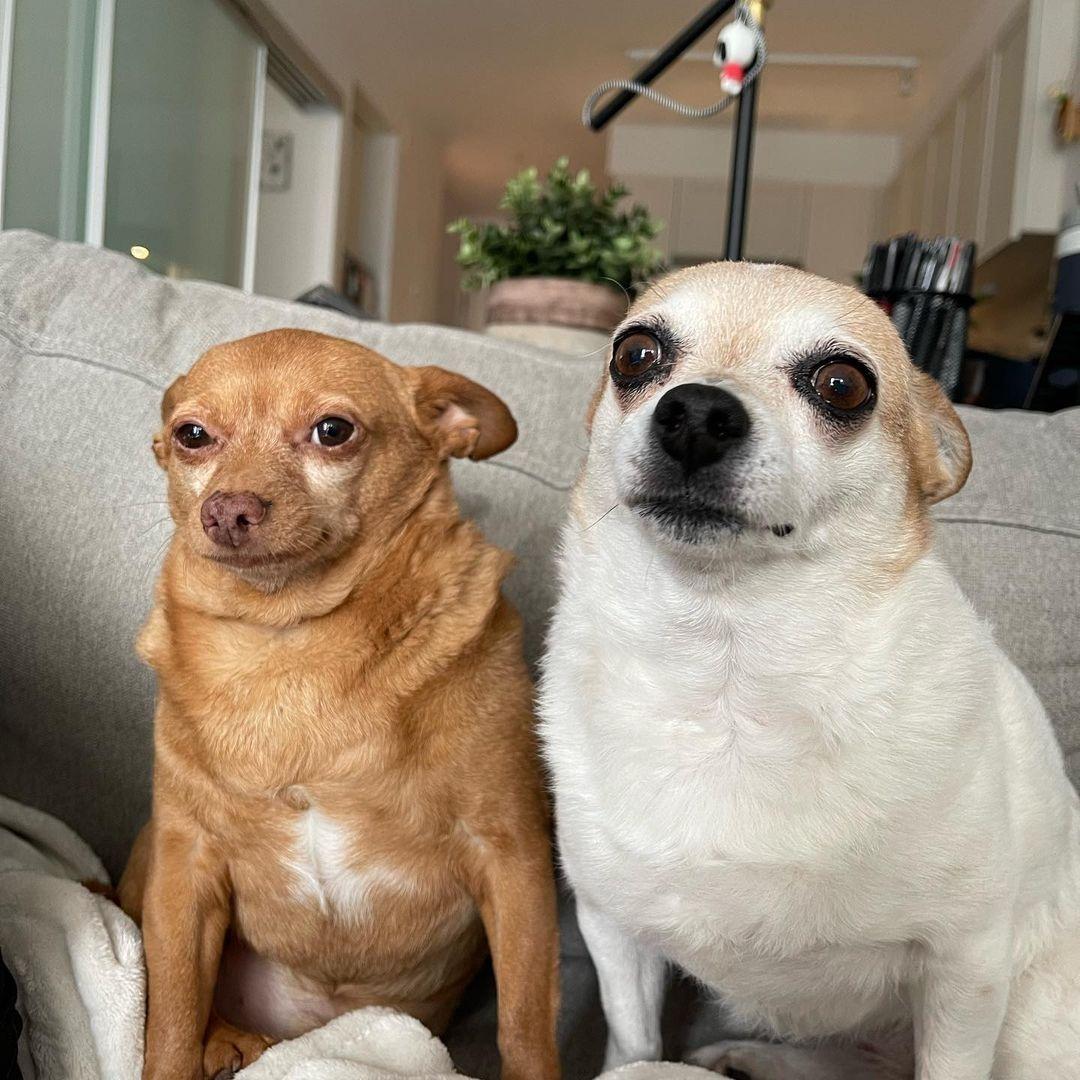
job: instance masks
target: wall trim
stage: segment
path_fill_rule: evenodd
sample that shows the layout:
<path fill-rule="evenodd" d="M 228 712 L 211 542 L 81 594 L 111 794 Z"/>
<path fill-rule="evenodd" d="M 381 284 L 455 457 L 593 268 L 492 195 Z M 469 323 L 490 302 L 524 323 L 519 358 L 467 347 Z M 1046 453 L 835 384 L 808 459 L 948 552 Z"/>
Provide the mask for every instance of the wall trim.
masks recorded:
<path fill-rule="evenodd" d="M 226 4 L 238 14 L 267 49 L 266 71 L 269 77 L 300 107 L 328 107 L 345 112 L 344 97 L 339 88 L 287 27 L 271 10 L 265 0 L 225 0 Z"/>
<path fill-rule="evenodd" d="M 95 21 L 93 62 L 88 141 L 87 178 L 84 241 L 91 245 L 101 247 L 104 242 L 107 177 L 113 42 L 115 11 L 115 0 L 98 0 Z"/>
<path fill-rule="evenodd" d="M 14 22 L 16 0 L 0 0 L 0 228 L 3 223 L 3 214 L 6 171 L 7 143 L 12 73 Z"/>
<path fill-rule="evenodd" d="M 255 282 L 258 230 L 258 218 L 262 156 L 262 146 L 265 112 L 268 51 L 266 45 L 259 45 L 255 57 L 248 157 L 248 170 L 244 214 L 244 231 L 241 273 L 241 288 L 248 293 L 254 292 Z"/>

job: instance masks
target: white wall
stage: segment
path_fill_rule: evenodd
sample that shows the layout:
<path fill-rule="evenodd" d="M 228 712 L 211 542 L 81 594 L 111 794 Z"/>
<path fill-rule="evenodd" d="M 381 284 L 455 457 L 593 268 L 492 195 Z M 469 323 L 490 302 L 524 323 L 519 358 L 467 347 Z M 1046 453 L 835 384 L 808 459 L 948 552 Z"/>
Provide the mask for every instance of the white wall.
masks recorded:
<path fill-rule="evenodd" d="M 418 129 L 400 131 L 399 179 L 396 203 L 396 237 L 392 273 L 390 317 L 395 322 L 418 321 L 436 321 L 439 312 L 442 259 L 445 229 L 443 172 L 441 158 L 442 146 L 439 140 Z"/>
<path fill-rule="evenodd" d="M 991 48 L 995 41 L 1027 0 L 982 0 L 979 17 L 971 22 L 964 34 L 957 37 L 950 51 L 939 60 L 930 74 L 935 82 L 934 92 L 919 121 L 913 125 L 905 140 L 905 151 L 915 148 L 922 142 L 961 93 L 963 85 Z"/>
<path fill-rule="evenodd" d="M 764 127 L 756 133 L 751 191 L 744 254 L 747 259 L 785 261 L 849 285 L 861 268 L 869 242 L 877 236 L 879 192 L 898 164 L 900 137 L 856 133 L 789 131 Z M 667 227 L 658 242 L 669 262 L 682 263 L 723 257 L 727 215 L 731 130 L 729 126 L 620 124 L 614 128 L 609 146 L 608 172 L 626 182 L 635 201 L 643 202 Z"/>
<path fill-rule="evenodd" d="M 352 171 L 352 179 L 359 173 L 358 209 L 355 234 L 348 237 L 349 246 L 373 275 L 376 287 L 376 313 L 381 320 L 389 320 L 394 264 L 395 227 L 400 176 L 400 137 L 389 132 L 362 133 L 355 131 L 354 163 L 359 167 Z"/>
<path fill-rule="evenodd" d="M 14 11 L 4 186 L 3 226 L 31 228 L 68 240 L 83 239 L 86 164 L 93 23 L 92 7 L 86 0 L 55 0 L 51 3 L 29 3 L 23 0 Z"/>
<path fill-rule="evenodd" d="M 1025 231 L 1056 233 L 1064 210 L 1075 205 L 1073 185 L 1077 180 L 1080 157 L 1076 145 L 1066 148 L 1061 145 L 1054 131 L 1053 118 L 1056 107 L 1050 97 L 1050 89 L 1069 87 L 1080 49 L 1080 0 L 1032 0 L 1032 15 L 1028 39 L 1018 153 L 1020 168 L 1014 193 L 1013 221 L 1021 223 Z"/>
<path fill-rule="evenodd" d="M 341 114 L 327 110 L 301 110 L 272 82 L 267 85 L 264 127 L 268 131 L 294 135 L 291 185 L 286 192 L 260 191 L 256 253 L 255 292 L 291 300 L 315 285 L 334 283 L 342 127 Z"/>
<path fill-rule="evenodd" d="M 377 276 L 383 267 L 389 268 L 389 288 L 379 279 L 380 308 L 388 298 L 387 317 L 394 321 L 437 321 L 439 315 L 441 268 L 445 226 L 442 210 L 444 193 L 443 139 L 415 119 L 394 95 L 378 95 L 372 102 L 386 121 L 387 132 L 397 136 L 396 151 L 397 189 L 392 222 L 393 246 L 391 259 L 372 259 L 372 267 Z M 348 100 L 354 87 L 369 83 L 363 60 L 364 53 L 351 33 L 343 33 L 341 17 L 328 17 L 326 6 L 306 0 L 268 0 L 269 7 L 291 30 L 333 80 L 345 91 Z M 391 11 L 393 6 L 383 5 L 385 11 Z M 390 155 L 389 143 L 383 149 Z"/>
<path fill-rule="evenodd" d="M 753 167 L 754 179 L 875 187 L 883 187 L 895 174 L 900 162 L 900 136 L 841 132 L 819 132 L 760 127 L 755 132 Z M 729 171 L 732 136 L 730 125 L 672 124 L 624 124 L 615 124 L 608 142 L 607 172 L 616 176 L 676 176 L 688 179 L 726 179 Z"/>
<path fill-rule="evenodd" d="M 887 186 L 882 203 L 883 230 L 891 233 L 913 229 L 925 234 L 955 234 L 975 240 L 982 263 L 1027 234 L 1055 235 L 1063 211 L 1074 204 L 1073 181 L 1080 177 L 1080 147 L 1062 147 L 1054 131 L 1055 106 L 1049 91 L 1068 85 L 1075 67 L 1080 36 L 1080 0 L 1024 0 L 1013 4 L 994 2 L 975 39 L 982 51 L 972 52 L 972 43 L 956 53 L 956 90 L 939 111 L 922 141 L 908 142 L 899 175 Z M 1004 26 L 989 17 L 994 12 L 1010 15 Z M 1000 30 L 987 40 L 987 26 Z M 1042 248 L 1030 247 L 1026 251 L 1044 253 Z"/>

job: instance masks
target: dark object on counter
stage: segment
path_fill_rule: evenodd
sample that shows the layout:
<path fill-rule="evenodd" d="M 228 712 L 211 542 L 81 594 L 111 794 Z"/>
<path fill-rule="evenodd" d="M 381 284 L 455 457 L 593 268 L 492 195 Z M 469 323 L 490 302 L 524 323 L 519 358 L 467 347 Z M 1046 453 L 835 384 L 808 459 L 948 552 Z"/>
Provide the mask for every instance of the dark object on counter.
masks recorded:
<path fill-rule="evenodd" d="M 1067 212 L 1063 218 L 1061 231 L 1058 235 L 1055 247 L 1055 256 L 1058 261 L 1054 299 L 1054 308 L 1058 313 L 1080 314 L 1080 207 L 1076 207 Z"/>
<path fill-rule="evenodd" d="M 1051 412 L 1070 407 L 1080 405 L 1080 312 L 1066 312 L 1055 316 L 1025 407 L 1034 411 Z"/>
<path fill-rule="evenodd" d="M 0 957 L 0 1080 L 21 1080 L 21 1074 L 18 1064 L 18 1046 L 22 1025 L 22 1021 L 16 1005 L 17 995 L 16 983 Z"/>
<path fill-rule="evenodd" d="M 372 317 L 345 296 L 326 285 L 317 285 L 296 298 L 297 302 L 333 310 L 358 319 L 367 320 Z"/>
<path fill-rule="evenodd" d="M 1028 398 L 1037 367 L 1037 360 L 1024 361 L 989 352 L 969 349 L 966 353 L 961 383 L 955 400 L 960 403 L 990 409 L 1023 409 Z"/>
<path fill-rule="evenodd" d="M 869 246 L 863 273 L 863 290 L 888 312 L 914 363 L 938 380 L 951 400 L 957 397 L 966 344 L 969 309 L 973 302 L 970 293 L 975 254 L 975 244 L 951 236 L 922 241 L 912 233 Z"/>

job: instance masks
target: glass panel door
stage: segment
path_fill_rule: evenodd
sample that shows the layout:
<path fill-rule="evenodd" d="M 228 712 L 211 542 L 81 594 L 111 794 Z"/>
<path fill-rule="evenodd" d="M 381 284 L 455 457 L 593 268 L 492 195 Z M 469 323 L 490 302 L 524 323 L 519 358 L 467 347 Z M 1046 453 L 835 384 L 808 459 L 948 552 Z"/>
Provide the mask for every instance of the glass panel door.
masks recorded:
<path fill-rule="evenodd" d="M 194 277 L 236 285 L 243 284 L 246 220 L 257 91 L 264 55 L 257 39 L 217 0 L 116 0 L 105 215 L 105 246 L 142 258 L 157 271 L 176 277 Z"/>
<path fill-rule="evenodd" d="M 95 10 L 95 0 L 8 0 L 14 7 L 3 208 L 4 228 L 29 227 L 66 240 L 84 239 Z"/>

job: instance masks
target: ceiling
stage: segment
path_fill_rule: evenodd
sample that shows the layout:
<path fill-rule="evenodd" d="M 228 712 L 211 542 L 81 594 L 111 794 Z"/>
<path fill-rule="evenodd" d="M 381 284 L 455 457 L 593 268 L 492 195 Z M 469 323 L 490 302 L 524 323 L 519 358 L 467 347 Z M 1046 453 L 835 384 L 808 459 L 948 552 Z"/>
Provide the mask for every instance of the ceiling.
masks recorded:
<path fill-rule="evenodd" d="M 602 80 L 630 75 L 635 65 L 624 56 L 628 49 L 660 46 L 703 8 L 705 0 L 309 0 L 269 0 L 276 12 L 343 88 L 356 83 L 392 124 L 425 128 L 443 143 L 449 193 L 457 207 L 469 213 L 489 204 L 509 172 L 568 152 L 577 164 L 603 168 L 603 139 L 582 129 L 578 118 L 585 95 Z M 918 121 L 932 99 L 947 56 L 986 3 L 981 0 L 776 0 L 766 22 L 771 51 L 916 56 L 920 62 L 911 96 L 900 96 L 898 73 L 884 70 L 772 66 L 764 73 L 760 103 L 761 122 L 775 126 L 903 134 Z M 689 104 L 705 104 L 718 97 L 717 76 L 709 63 L 683 61 L 655 84 Z M 622 115 L 636 121 L 687 122 L 646 102 L 637 102 Z"/>

